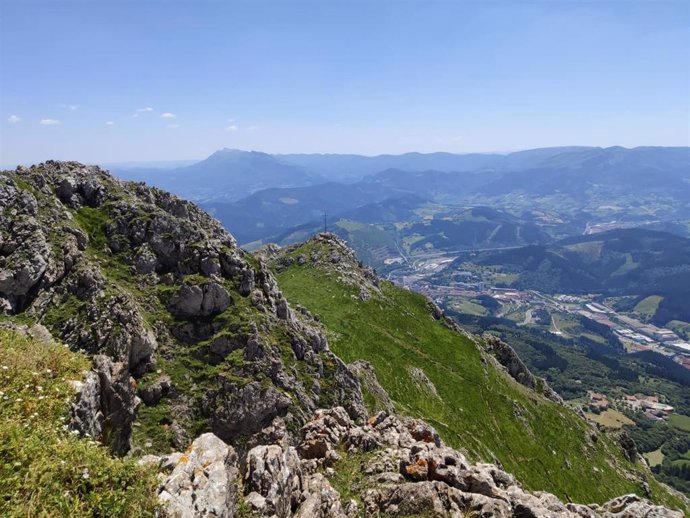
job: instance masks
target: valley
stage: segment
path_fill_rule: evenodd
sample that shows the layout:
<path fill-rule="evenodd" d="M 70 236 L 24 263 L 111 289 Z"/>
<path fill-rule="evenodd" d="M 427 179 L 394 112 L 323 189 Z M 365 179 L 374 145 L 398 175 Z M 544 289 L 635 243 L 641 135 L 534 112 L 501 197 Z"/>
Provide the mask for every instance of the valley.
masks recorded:
<path fill-rule="evenodd" d="M 599 426 L 632 434 L 644 454 L 666 451 L 665 460 L 653 465 L 659 478 L 688 493 L 690 483 L 677 466 L 685 453 L 671 454 L 671 438 L 685 437 L 686 430 L 676 425 L 690 415 L 690 256 L 690 214 L 686 206 L 690 153 L 687 148 L 553 148 L 506 154 L 469 155 L 431 154 L 369 157 L 349 155 L 274 155 L 223 150 L 189 169 L 141 177 L 165 184 L 179 194 L 196 200 L 237 237 L 244 250 L 260 252 L 268 242 L 290 248 L 327 229 L 346 241 L 361 261 L 393 284 L 429 297 L 456 320 L 478 334 L 491 333 L 510 343 L 532 371 L 542 376 L 575 408 L 584 408 Z M 205 193 L 185 182 L 186 174 L 202 187 L 221 173 L 226 179 Z M 290 176 L 293 185 L 272 184 L 270 174 L 285 175 L 289 171 L 300 171 Z M 232 177 L 246 178 L 248 170 L 256 183 L 232 185 Z M 629 405 L 628 397 L 643 402 L 656 397 L 658 408 L 640 403 Z"/>
<path fill-rule="evenodd" d="M 524 1 L 177 0 L 0 0 L 0 518 L 690 518 L 690 35 L 688 1 Z"/>

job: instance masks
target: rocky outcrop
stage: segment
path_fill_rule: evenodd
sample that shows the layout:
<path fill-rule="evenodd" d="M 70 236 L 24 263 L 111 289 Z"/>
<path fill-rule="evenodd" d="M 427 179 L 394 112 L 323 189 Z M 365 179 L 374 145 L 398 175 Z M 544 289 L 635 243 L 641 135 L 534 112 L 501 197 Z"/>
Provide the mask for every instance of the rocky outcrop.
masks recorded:
<path fill-rule="evenodd" d="M 84 381 L 72 381 L 75 391 L 75 401 L 71 406 L 69 428 L 78 432 L 108 444 L 117 453 L 123 454 L 128 451 L 132 424 L 141 400 L 136 396 L 135 383 L 124 363 L 116 362 L 104 355 L 98 355 L 93 358 L 93 371 L 86 373 Z"/>
<path fill-rule="evenodd" d="M 529 388 L 534 389 L 536 385 L 536 379 L 512 348 L 493 334 L 485 333 L 482 337 L 486 345 L 487 350 L 491 353 L 506 370 L 509 375 L 519 383 Z"/>
<path fill-rule="evenodd" d="M 239 477 L 235 452 L 213 434 L 206 434 L 197 439 L 186 454 L 178 453 L 163 457 L 145 457 L 141 462 L 156 464 L 162 472 L 159 495 L 168 516 L 197 518 L 203 516 L 233 516 L 233 504 L 242 505 L 243 512 L 256 516 L 314 518 L 344 518 L 352 516 L 432 516 L 504 518 L 546 517 L 555 518 L 682 518 L 682 513 L 654 505 L 635 495 L 622 496 L 601 505 L 565 504 L 549 493 L 525 491 L 511 475 L 492 464 L 471 464 L 462 452 L 444 445 L 433 428 L 422 421 L 398 417 L 383 411 L 371 417 L 363 424 L 355 424 L 341 406 L 329 409 L 319 409 L 301 431 L 301 439 L 296 448 L 290 445 L 284 424 L 279 418 L 263 431 L 262 444 L 249 449 Z M 331 481 L 336 481 L 357 498 L 344 502 Z"/>
<path fill-rule="evenodd" d="M 681 518 L 683 513 L 656 506 L 635 495 L 624 496 L 601 505 L 581 505 L 564 503 L 549 493 L 525 491 L 511 475 L 492 464 L 471 464 L 462 453 L 444 446 L 433 428 L 421 421 L 401 418 L 382 412 L 370 418 L 365 425 L 355 425 L 341 408 L 319 410 L 302 431 L 302 440 L 297 448 L 302 460 L 302 473 L 327 471 L 331 465 L 337 471 L 342 452 L 354 458 L 362 456 L 361 470 L 367 480 L 359 484 L 365 516 L 382 514 L 393 516 L 426 515 L 450 516 L 515 517 L 591 518 L 604 517 L 648 517 Z"/>
<path fill-rule="evenodd" d="M 42 323 L 69 347 L 92 354 L 97 383 L 90 377 L 80 391 L 73 415 L 73 428 L 103 440 L 123 454 L 130 444 L 131 428 L 137 415 L 138 393 L 148 407 L 164 405 L 167 415 L 153 412 L 150 427 L 169 426 L 171 446 L 178 448 L 202 423 L 227 442 L 243 437 L 247 443 L 276 417 L 284 418 L 296 431 L 321 404 L 344 405 L 355 419 L 366 415 L 357 379 L 330 350 L 322 328 L 309 314 L 295 312 L 282 294 L 268 266 L 246 255 L 220 224 L 194 205 L 158 189 L 131 182 L 121 182 L 99 168 L 76 162 L 51 162 L 0 174 L 0 313 L 20 316 Z M 147 440 L 133 446 L 146 453 Z"/>
<path fill-rule="evenodd" d="M 491 354 L 512 378 L 522 385 L 526 387 L 541 393 L 550 400 L 560 404 L 564 404 L 563 398 L 550 387 L 546 381 L 533 375 L 519 357 L 513 348 L 496 336 L 486 332 L 482 337 L 485 349 Z"/>
<path fill-rule="evenodd" d="M 182 285 L 179 290 L 169 301 L 168 306 L 172 314 L 183 317 L 207 316 L 220 313 L 229 307 L 232 302 L 229 292 L 216 282 L 210 282 L 200 286 L 196 285 Z"/>
<path fill-rule="evenodd" d="M 357 257 L 354 251 L 338 236 L 329 232 L 322 232 L 312 237 L 311 241 L 318 246 L 322 246 L 329 252 L 321 253 L 314 251 L 308 258 L 305 254 L 294 257 L 289 254 L 291 248 L 286 248 L 281 255 L 276 245 L 270 245 L 261 249 L 256 253 L 262 258 L 271 262 L 278 271 L 294 263 L 320 265 L 327 264 L 329 269 L 337 273 L 339 280 L 345 284 L 357 287 L 360 291 L 360 299 L 365 300 L 373 296 L 381 296 L 378 277 L 374 269 L 363 264 Z"/>
<path fill-rule="evenodd" d="M 156 378 L 149 385 L 138 388 L 138 393 L 141 399 L 149 406 L 157 404 L 161 399 L 165 395 L 170 391 L 172 384 L 170 376 L 165 374 Z"/>
<path fill-rule="evenodd" d="M 100 399 L 101 391 L 99 376 L 94 372 L 87 372 L 84 381 L 74 380 L 71 382 L 75 390 L 75 400 L 70 409 L 70 421 L 67 427 L 82 434 L 95 438 L 102 437 L 104 416 L 102 411 Z"/>
<path fill-rule="evenodd" d="M 257 446 L 248 452 L 246 460 L 246 477 L 245 488 L 249 492 L 244 499 L 252 506 L 253 512 L 269 516 L 288 516 L 298 507 L 303 488 L 300 461 L 295 449 L 283 443 Z"/>
<path fill-rule="evenodd" d="M 237 456 L 233 448 L 211 433 L 206 433 L 197 438 L 186 453 L 176 453 L 162 457 L 147 456 L 141 459 L 141 464 L 153 464 L 161 470 L 162 478 L 158 496 L 163 506 L 165 516 L 172 518 L 204 518 L 208 517 L 231 518 L 236 515 L 238 476 Z"/>
<path fill-rule="evenodd" d="M 369 362 L 362 360 L 358 360 L 348 365 L 349 370 L 354 373 L 363 391 L 365 391 L 370 394 L 374 401 L 376 411 L 384 410 L 389 412 L 393 412 L 394 408 L 393 402 L 388 394 L 378 381 L 373 367 Z"/>

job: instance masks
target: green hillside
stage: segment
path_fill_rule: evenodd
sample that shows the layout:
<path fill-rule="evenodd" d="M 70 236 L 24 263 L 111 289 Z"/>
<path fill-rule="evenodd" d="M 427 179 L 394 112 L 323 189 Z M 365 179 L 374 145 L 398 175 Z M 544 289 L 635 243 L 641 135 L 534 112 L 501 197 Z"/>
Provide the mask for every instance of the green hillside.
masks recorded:
<path fill-rule="evenodd" d="M 272 262 L 284 293 L 294 303 L 298 303 L 319 316 L 326 326 L 331 349 L 347 362 L 363 358 L 373 365 L 380 382 L 394 401 L 399 413 L 428 420 L 451 446 L 465 449 L 471 458 L 498 461 L 529 489 L 550 491 L 567 500 L 600 502 L 619 494 L 642 491 L 640 476 L 647 479 L 657 501 L 673 500 L 639 464 L 635 465 L 624 459 L 618 445 L 604 435 L 595 432 L 589 424 L 569 410 L 520 385 L 510 378 L 468 337 L 454 331 L 442 320 L 434 319 L 425 297 L 381 281 L 380 291 L 367 280 L 348 250 L 330 236 L 320 235 L 306 243 L 285 250 Z M 374 396 L 368 395 L 367 404 L 375 405 Z M 364 282 L 370 287 L 361 289 Z"/>

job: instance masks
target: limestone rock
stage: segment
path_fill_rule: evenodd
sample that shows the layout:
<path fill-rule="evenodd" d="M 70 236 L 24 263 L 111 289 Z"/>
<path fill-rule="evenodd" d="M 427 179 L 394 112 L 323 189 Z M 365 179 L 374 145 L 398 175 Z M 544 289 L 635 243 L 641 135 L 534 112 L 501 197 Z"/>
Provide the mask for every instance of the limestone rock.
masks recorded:
<path fill-rule="evenodd" d="M 75 389 L 75 401 L 70 410 L 70 417 L 69 428 L 75 430 L 83 435 L 87 435 L 96 440 L 102 436 L 104 417 L 101 409 L 100 398 L 100 381 L 98 375 L 94 372 L 87 372 L 84 381 L 74 381 L 73 385 Z"/>
<path fill-rule="evenodd" d="M 261 496 L 261 498 L 253 498 L 253 507 L 256 512 L 265 515 L 289 516 L 293 509 L 297 507 L 302 490 L 302 476 L 299 458 L 294 448 L 276 444 L 257 446 L 249 451 L 246 458 L 246 486 L 248 490 Z"/>
<path fill-rule="evenodd" d="M 139 395 L 146 405 L 154 405 L 158 403 L 162 397 L 164 395 L 171 389 L 171 378 L 167 375 L 162 375 L 157 378 L 149 385 L 139 389 Z"/>
<path fill-rule="evenodd" d="M 208 316 L 222 312 L 230 306 L 232 300 L 227 290 L 222 286 L 214 281 L 201 286 L 195 285 L 182 285 L 178 291 L 169 301 L 168 307 L 172 313 L 178 316 L 183 317 Z"/>
<path fill-rule="evenodd" d="M 167 465 L 173 469 L 161 485 L 159 500 L 163 503 L 166 515 L 171 518 L 204 518 L 208 517 L 231 518 L 235 515 L 238 471 L 237 464 L 237 456 L 233 448 L 211 433 L 206 433 L 196 439 L 187 453 L 162 459 L 159 463 L 163 466 Z"/>
<path fill-rule="evenodd" d="M 354 374 L 362 387 L 373 396 L 376 402 L 376 410 L 391 412 L 395 409 L 390 397 L 383 387 L 379 384 L 373 367 L 369 362 L 362 360 L 357 360 L 346 367 Z"/>
<path fill-rule="evenodd" d="M 305 485 L 304 500 L 294 515 L 297 518 L 344 518 L 347 516 L 343 509 L 341 502 L 339 493 L 333 489 L 326 477 L 321 474 L 314 474 L 307 479 Z"/>
<path fill-rule="evenodd" d="M 402 418 L 382 412 L 372 417 L 363 426 L 353 423 L 342 408 L 318 410 L 313 419 L 302 428 L 302 439 L 297 449 L 302 458 L 302 471 L 313 471 L 319 466 L 328 466 L 335 452 L 345 447 L 350 454 L 374 452 L 360 468 L 367 481 L 359 488 L 363 503 L 365 516 L 401 516 L 424 515 L 460 517 L 475 516 L 490 518 L 542 518 L 615 518 L 680 518 L 683 514 L 653 504 L 635 495 L 621 497 L 601 505 L 565 504 L 550 493 L 525 491 L 510 474 L 491 464 L 470 464 L 461 452 L 444 446 L 434 429 L 420 420 Z M 371 441 L 357 441 L 352 438 L 367 436 Z M 324 473 L 333 473 L 333 469 L 326 467 Z M 310 497 L 304 502 L 312 502 L 314 497 Z"/>
<path fill-rule="evenodd" d="M 104 437 L 109 443 L 113 450 L 122 454 L 128 450 L 132 424 L 136 416 L 136 411 L 140 401 L 135 393 L 134 382 L 125 364 L 120 362 L 113 362 L 108 356 L 99 355 L 94 358 L 94 368 L 98 376 L 100 387 L 100 408 L 104 417 L 102 427 Z"/>

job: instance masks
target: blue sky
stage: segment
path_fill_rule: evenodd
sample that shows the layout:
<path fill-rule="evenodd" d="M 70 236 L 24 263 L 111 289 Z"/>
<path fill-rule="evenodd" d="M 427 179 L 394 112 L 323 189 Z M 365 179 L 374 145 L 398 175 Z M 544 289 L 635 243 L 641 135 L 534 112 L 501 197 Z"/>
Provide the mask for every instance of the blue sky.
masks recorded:
<path fill-rule="evenodd" d="M 369 154 L 443 150 L 452 152 L 501 151 L 560 145 L 688 145 L 690 137 L 690 1 L 515 1 L 511 2 L 411 1 L 188 1 L 60 1 L 0 0 L 0 163 L 10 165 L 54 158 L 96 162 L 199 159 L 222 147 L 279 152 L 348 152 Z"/>

